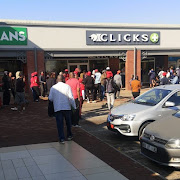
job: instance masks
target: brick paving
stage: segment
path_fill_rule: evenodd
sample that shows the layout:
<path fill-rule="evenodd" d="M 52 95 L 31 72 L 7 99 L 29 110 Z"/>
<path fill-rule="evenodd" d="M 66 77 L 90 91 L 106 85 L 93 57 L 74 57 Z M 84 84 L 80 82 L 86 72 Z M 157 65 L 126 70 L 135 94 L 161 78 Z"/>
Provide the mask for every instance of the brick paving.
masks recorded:
<path fill-rule="evenodd" d="M 54 118 L 49 118 L 47 114 L 47 101 L 42 101 L 37 103 L 31 102 L 23 113 L 20 113 L 16 111 L 12 111 L 9 106 L 4 108 L 0 109 L 0 147 L 4 147 L 22 145 L 41 143 L 52 142 L 58 141 L 57 130 L 55 120 Z M 74 128 L 72 129 L 74 136 L 74 141 L 89 151 L 112 167 L 118 171 L 126 177 L 130 179 L 162 179 L 139 164 L 125 156 L 116 150 L 112 147 L 93 136 L 89 134 L 81 128 Z"/>

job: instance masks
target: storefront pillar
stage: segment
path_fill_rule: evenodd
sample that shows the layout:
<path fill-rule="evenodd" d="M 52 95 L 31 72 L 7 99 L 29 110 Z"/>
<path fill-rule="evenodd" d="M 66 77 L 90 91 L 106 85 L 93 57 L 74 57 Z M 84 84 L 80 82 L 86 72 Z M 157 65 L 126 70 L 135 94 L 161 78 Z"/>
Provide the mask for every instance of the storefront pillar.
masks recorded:
<path fill-rule="evenodd" d="M 135 75 L 139 77 L 139 80 L 141 80 L 141 52 L 142 51 L 138 50 L 137 49 L 136 56 L 135 60 L 136 58 L 135 67 L 134 64 L 134 52 L 133 50 L 129 50 L 128 52 L 127 50 L 126 57 L 125 72 L 125 86 L 126 90 L 131 90 L 129 82 L 132 76 L 133 74 L 134 76 L 134 68 L 135 70 Z"/>
<path fill-rule="evenodd" d="M 27 55 L 26 53 L 27 59 L 27 68 L 28 82 L 30 82 L 31 74 L 31 73 L 35 71 L 35 64 L 34 55 L 34 51 L 27 51 Z"/>
<path fill-rule="evenodd" d="M 38 76 L 42 70 L 44 73 L 45 69 L 44 56 L 44 51 L 37 51 L 37 66 Z"/>
<path fill-rule="evenodd" d="M 168 65 L 168 56 L 166 56 L 168 55 L 164 56 L 164 70 L 167 70 L 169 68 Z"/>

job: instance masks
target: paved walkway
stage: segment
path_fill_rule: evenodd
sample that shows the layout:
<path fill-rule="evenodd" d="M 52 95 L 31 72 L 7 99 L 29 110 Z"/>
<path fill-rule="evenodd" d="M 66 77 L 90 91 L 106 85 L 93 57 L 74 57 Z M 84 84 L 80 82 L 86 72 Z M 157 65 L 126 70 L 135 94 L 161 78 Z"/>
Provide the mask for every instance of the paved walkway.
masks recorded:
<path fill-rule="evenodd" d="M 0 148 L 0 173 L 0 180 L 57 180 L 65 179 L 78 180 L 86 179 L 91 180 L 108 180 L 110 179 L 115 180 L 128 179 L 107 164 L 117 159 L 111 158 L 110 148 L 115 155 L 115 151 L 110 147 L 100 146 L 101 143 L 91 137 L 91 136 L 84 132 L 84 139 L 81 139 L 83 132 L 78 133 L 78 131 L 74 129 L 73 130 L 75 136 L 75 140 L 81 140 L 82 145 L 89 142 L 90 148 L 94 153 L 92 154 L 76 143 L 74 141 L 68 142 L 64 145 L 60 145 L 57 141 L 57 130 L 54 118 L 49 118 L 47 115 L 47 102 L 43 101 L 36 103 L 31 102 L 23 114 L 16 112 L 10 110 L 10 107 L 6 107 L 0 110 Z M 125 102 L 132 98 L 131 91 L 121 90 L 121 99 L 115 101 L 116 105 Z M 118 168 L 122 163 L 126 162 L 128 168 L 131 163 L 127 159 L 125 160 L 120 156 L 123 162 L 118 161 L 117 164 Z M 139 170 L 146 173 L 146 177 L 150 177 L 150 173 L 140 167 Z M 124 169 L 120 171 L 129 176 L 126 177 L 132 177 L 132 175 L 128 175 L 128 169 Z M 88 112 L 92 106 L 97 106 L 93 103 L 87 105 L 89 106 L 85 108 Z M 105 147 L 103 157 L 101 157 L 101 150 L 97 147 Z M 95 152 L 99 153 L 100 159 L 95 156 Z M 106 162 L 102 161 L 104 157 L 108 158 Z M 105 102 L 99 102 L 103 105 Z M 140 91 L 143 92 L 147 90 L 147 89 Z M 135 167 L 136 171 L 139 168 Z M 92 116 L 97 115 L 93 113 Z M 43 143 L 41 144 L 34 144 L 36 143 Z M 22 146 L 16 146 L 18 145 L 24 145 Z M 133 166 L 137 166 L 135 163 Z M 134 179 L 140 179 L 138 177 Z"/>
<path fill-rule="evenodd" d="M 37 144 L 22 146 L 17 146 L 4 148 L 0 148 L 0 180 L 87 180 L 110 180 L 108 179 L 117 180 L 126 180 L 126 178 L 118 172 L 98 158 L 83 148 L 73 141 L 69 141 L 62 145 L 57 142 L 49 143 Z"/>

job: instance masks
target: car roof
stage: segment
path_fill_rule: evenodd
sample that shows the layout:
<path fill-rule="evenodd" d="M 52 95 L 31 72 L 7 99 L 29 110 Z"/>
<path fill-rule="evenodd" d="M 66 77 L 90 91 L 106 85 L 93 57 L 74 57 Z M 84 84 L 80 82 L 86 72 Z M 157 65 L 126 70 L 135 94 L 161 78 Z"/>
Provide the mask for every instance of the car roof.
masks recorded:
<path fill-rule="evenodd" d="M 163 85 L 155 87 L 156 89 L 160 89 L 173 90 L 171 91 L 176 90 L 180 90 L 180 84 L 172 84 L 174 85 L 170 84 L 168 85 Z"/>

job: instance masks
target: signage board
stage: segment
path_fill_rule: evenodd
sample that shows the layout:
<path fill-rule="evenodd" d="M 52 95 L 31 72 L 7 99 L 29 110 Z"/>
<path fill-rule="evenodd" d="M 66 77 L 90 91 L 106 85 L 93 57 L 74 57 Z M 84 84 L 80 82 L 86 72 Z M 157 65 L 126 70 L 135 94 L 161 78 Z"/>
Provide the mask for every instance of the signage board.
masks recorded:
<path fill-rule="evenodd" d="M 27 45 L 27 28 L 19 27 L 0 27 L 0 45 Z"/>
<path fill-rule="evenodd" d="M 160 45 L 160 32 L 154 31 L 86 31 L 86 44 L 89 45 Z"/>

